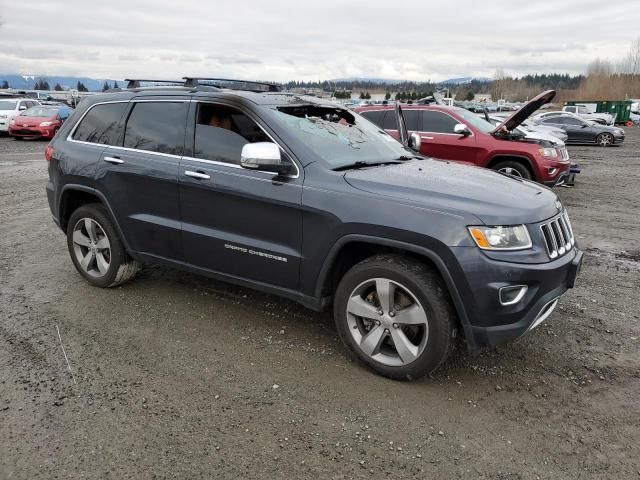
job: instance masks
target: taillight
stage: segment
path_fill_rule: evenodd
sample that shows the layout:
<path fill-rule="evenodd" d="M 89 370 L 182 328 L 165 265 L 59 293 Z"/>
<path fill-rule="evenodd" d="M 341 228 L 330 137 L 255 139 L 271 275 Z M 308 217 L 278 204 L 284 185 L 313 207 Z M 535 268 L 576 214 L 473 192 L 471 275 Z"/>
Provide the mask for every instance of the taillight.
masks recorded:
<path fill-rule="evenodd" d="M 47 161 L 51 161 L 52 158 L 54 153 L 54 149 L 52 145 L 48 145 L 45 150 L 45 158 Z"/>

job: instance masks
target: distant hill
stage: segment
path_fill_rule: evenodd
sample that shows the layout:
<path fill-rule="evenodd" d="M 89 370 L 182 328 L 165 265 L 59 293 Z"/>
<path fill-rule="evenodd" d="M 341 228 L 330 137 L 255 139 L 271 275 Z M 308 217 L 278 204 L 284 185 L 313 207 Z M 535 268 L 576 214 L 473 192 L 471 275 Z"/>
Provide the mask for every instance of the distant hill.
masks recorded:
<path fill-rule="evenodd" d="M 405 80 L 387 79 L 382 78 L 366 77 L 349 77 L 347 78 L 331 79 L 327 82 L 334 82 L 338 83 L 342 82 L 342 83 L 346 82 L 363 83 L 368 82 L 378 84 L 390 84 L 388 85 L 399 84 L 405 82 Z"/>
<path fill-rule="evenodd" d="M 47 81 L 52 89 L 57 82 L 65 89 L 75 89 L 77 85 L 78 81 L 82 82 L 89 91 L 101 91 L 103 87 L 105 80 L 112 86 L 115 80 L 109 79 L 95 79 L 87 77 L 55 76 L 38 75 L 30 76 L 26 76 L 15 74 L 0 74 L 0 85 L 5 79 L 11 88 L 20 89 L 32 89 L 38 79 L 43 79 Z M 119 86 L 123 84 L 122 80 L 118 80 Z"/>
<path fill-rule="evenodd" d="M 486 77 L 459 77 L 457 78 L 453 78 L 445 80 L 438 83 L 448 85 L 459 85 L 471 83 L 472 81 L 481 82 L 489 82 L 493 79 Z"/>

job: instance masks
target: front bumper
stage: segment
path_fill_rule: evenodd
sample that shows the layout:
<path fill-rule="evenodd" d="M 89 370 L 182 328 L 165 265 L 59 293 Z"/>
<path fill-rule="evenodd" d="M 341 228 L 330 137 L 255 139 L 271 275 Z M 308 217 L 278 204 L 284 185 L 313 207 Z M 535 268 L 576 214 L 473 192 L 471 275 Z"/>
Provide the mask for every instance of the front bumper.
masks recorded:
<path fill-rule="evenodd" d="M 623 143 L 625 139 L 625 135 L 623 134 L 615 134 L 613 135 L 614 139 L 614 144 L 615 144 L 619 145 Z"/>
<path fill-rule="evenodd" d="M 533 263 L 513 263 L 493 260 L 485 255 L 477 248 L 459 247 L 453 249 L 464 273 L 464 284 L 458 291 L 464 306 L 467 325 L 463 325 L 467 341 L 472 348 L 502 345 L 521 336 L 543 322 L 552 312 L 558 300 L 568 289 L 573 287 L 581 266 L 583 255 L 581 251 L 574 247 L 572 251 L 553 261 L 541 264 Z M 511 305 L 500 304 L 499 293 L 501 288 L 515 285 L 523 285 L 528 288 L 521 300 Z"/>
<path fill-rule="evenodd" d="M 55 128 L 45 127 L 16 127 L 10 126 L 8 130 L 9 135 L 16 137 L 33 138 L 46 138 L 51 139 L 55 134 Z"/>

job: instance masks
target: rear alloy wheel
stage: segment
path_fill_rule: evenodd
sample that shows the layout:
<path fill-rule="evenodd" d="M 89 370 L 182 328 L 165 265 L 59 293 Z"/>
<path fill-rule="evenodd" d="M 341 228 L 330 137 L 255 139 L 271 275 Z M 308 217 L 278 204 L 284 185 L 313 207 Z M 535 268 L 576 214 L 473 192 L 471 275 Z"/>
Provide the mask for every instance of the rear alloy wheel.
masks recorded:
<path fill-rule="evenodd" d="M 72 214 L 67 227 L 67 237 L 68 249 L 74 265 L 80 274 L 91 284 L 100 287 L 111 287 L 119 285 L 131 279 L 138 270 L 138 263 L 128 257 L 105 208 L 99 204 L 89 204 L 79 208 Z"/>
<path fill-rule="evenodd" d="M 411 380 L 432 373 L 448 356 L 454 344 L 455 328 L 455 315 L 445 288 L 439 276 L 424 265 L 413 259 L 398 255 L 385 255 L 368 259 L 358 264 L 348 271 L 342 279 L 335 293 L 334 314 L 338 333 L 352 356 L 377 373 L 394 379 Z"/>
<path fill-rule="evenodd" d="M 493 169 L 501 173 L 529 180 L 533 178 L 528 168 L 521 163 L 516 161 L 509 160 L 500 162 L 493 166 Z"/>
<path fill-rule="evenodd" d="M 606 147 L 611 145 L 614 143 L 614 139 L 612 134 L 608 133 L 602 133 L 597 136 L 596 141 L 598 145 L 602 147 Z"/>

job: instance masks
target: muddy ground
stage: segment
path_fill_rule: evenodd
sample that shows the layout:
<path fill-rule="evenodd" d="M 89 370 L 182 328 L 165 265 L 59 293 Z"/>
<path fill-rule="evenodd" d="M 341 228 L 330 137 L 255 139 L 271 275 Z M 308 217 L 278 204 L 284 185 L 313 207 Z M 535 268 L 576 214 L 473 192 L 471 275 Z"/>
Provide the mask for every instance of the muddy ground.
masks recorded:
<path fill-rule="evenodd" d="M 640 478 L 640 142 L 640 128 L 628 128 L 628 142 L 620 148 L 570 147 L 570 153 L 584 167 L 575 189 L 559 189 L 587 258 L 576 287 L 564 297 L 555 313 L 540 327 L 512 345 L 473 356 L 462 354 L 433 378 L 405 384 L 375 376 L 347 359 L 328 314 L 312 313 L 291 302 L 181 272 L 147 266 L 132 283 L 112 290 L 94 289 L 79 278 L 68 257 L 64 236 L 52 222 L 45 197 L 46 163 L 43 158 L 44 143 L 0 139 L 0 479 L 107 478 L 366 478 L 617 479 Z M 71 368 L 69 372 L 61 339 Z"/>

